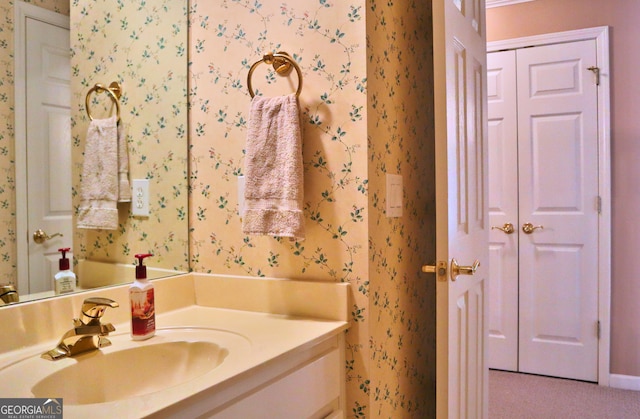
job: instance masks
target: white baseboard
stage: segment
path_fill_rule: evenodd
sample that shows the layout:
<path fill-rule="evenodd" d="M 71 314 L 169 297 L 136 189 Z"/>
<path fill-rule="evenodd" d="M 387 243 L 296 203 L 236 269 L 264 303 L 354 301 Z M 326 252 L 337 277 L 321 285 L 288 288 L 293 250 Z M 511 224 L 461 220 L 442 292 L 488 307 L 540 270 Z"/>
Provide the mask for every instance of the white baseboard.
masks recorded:
<path fill-rule="evenodd" d="M 616 374 L 611 374 L 610 377 L 609 386 L 613 388 L 640 391 L 640 376 L 632 376 Z"/>

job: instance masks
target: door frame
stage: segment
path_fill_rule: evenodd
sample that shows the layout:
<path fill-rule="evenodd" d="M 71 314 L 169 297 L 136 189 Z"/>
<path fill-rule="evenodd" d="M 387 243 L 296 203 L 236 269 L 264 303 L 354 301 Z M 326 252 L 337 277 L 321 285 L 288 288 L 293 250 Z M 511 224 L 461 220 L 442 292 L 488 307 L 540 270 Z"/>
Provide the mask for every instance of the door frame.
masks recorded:
<path fill-rule="evenodd" d="M 70 29 L 70 18 L 48 10 L 22 1 L 14 1 L 14 10 L 14 98 L 15 130 L 14 136 L 15 148 L 15 181 L 16 203 L 16 235 L 17 261 L 16 265 L 18 290 L 22 295 L 23 290 L 29 289 L 29 279 L 27 274 L 29 270 L 28 249 L 30 236 L 28 230 L 27 207 L 27 160 L 26 137 L 27 133 L 26 74 L 26 19 L 30 18 L 63 28 Z"/>
<path fill-rule="evenodd" d="M 598 314 L 600 325 L 598 347 L 598 384 L 604 386 L 610 386 L 610 321 L 611 299 L 611 199 L 610 94 L 609 31 L 609 26 L 598 27 L 532 36 L 489 42 L 487 44 L 487 52 L 496 52 L 502 50 L 571 42 L 585 40 L 595 40 L 598 65 L 600 72 L 600 83 L 598 91 L 598 186 L 600 193 L 600 215 L 598 221 Z"/>

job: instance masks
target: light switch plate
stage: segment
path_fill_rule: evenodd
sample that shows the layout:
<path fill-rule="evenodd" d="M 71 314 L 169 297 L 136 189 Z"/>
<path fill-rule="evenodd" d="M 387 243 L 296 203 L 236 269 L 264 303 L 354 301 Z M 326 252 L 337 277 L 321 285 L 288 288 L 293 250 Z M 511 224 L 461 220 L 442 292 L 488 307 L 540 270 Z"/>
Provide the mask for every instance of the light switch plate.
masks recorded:
<path fill-rule="evenodd" d="M 403 197 L 403 181 L 401 175 L 386 174 L 386 217 L 402 217 Z"/>
<path fill-rule="evenodd" d="M 133 216 L 145 217 L 149 217 L 149 183 L 148 179 L 132 179 L 132 212 Z"/>

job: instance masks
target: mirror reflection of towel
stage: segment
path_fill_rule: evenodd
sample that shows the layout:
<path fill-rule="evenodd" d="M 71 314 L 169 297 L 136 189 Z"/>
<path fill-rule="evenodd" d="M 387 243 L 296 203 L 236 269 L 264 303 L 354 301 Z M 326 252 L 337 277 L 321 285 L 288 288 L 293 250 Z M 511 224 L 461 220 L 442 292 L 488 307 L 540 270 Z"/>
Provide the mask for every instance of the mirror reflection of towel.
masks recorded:
<path fill-rule="evenodd" d="M 117 203 L 119 199 L 119 188 L 123 189 L 123 202 L 131 201 L 131 193 L 128 181 L 128 155 L 126 151 L 126 140 L 123 129 L 118 127 L 117 118 L 114 116 L 106 119 L 95 119 L 91 121 L 87 133 L 82 174 L 80 185 L 80 204 L 78 212 L 77 223 L 77 228 L 114 230 L 118 228 L 118 216 Z M 126 158 L 126 174 L 120 172 L 120 161 L 124 162 Z M 122 152 L 127 154 L 123 157 L 118 156 L 119 143 L 124 144 Z M 120 180 L 126 178 L 126 182 Z"/>
<path fill-rule="evenodd" d="M 293 94 L 285 96 L 268 98 L 256 96 L 252 98 L 247 137 L 245 163 L 245 210 L 243 216 L 243 234 L 276 236 L 300 240 L 305 238 L 303 206 L 303 167 L 301 129 L 297 96 Z"/>

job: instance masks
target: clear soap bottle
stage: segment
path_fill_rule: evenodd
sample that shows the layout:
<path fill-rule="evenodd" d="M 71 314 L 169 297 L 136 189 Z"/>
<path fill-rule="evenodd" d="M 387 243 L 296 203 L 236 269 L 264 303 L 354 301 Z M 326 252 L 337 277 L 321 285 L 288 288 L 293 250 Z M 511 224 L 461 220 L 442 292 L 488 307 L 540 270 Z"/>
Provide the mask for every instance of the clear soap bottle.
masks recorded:
<path fill-rule="evenodd" d="M 136 269 L 135 280 L 129 289 L 131 313 L 131 335 L 133 340 L 142 340 L 150 338 L 154 336 L 156 327 L 155 322 L 155 312 L 154 289 L 153 285 L 147 278 L 146 267 L 143 260 L 153 254 L 136 254 L 135 257 L 139 260 Z"/>
<path fill-rule="evenodd" d="M 66 256 L 66 252 L 70 252 L 70 248 L 61 248 L 57 250 L 62 253 L 59 262 L 59 272 L 54 275 L 54 291 L 56 295 L 64 294 L 75 291 L 76 287 L 76 275 L 70 269 L 70 264 L 69 260 Z"/>

